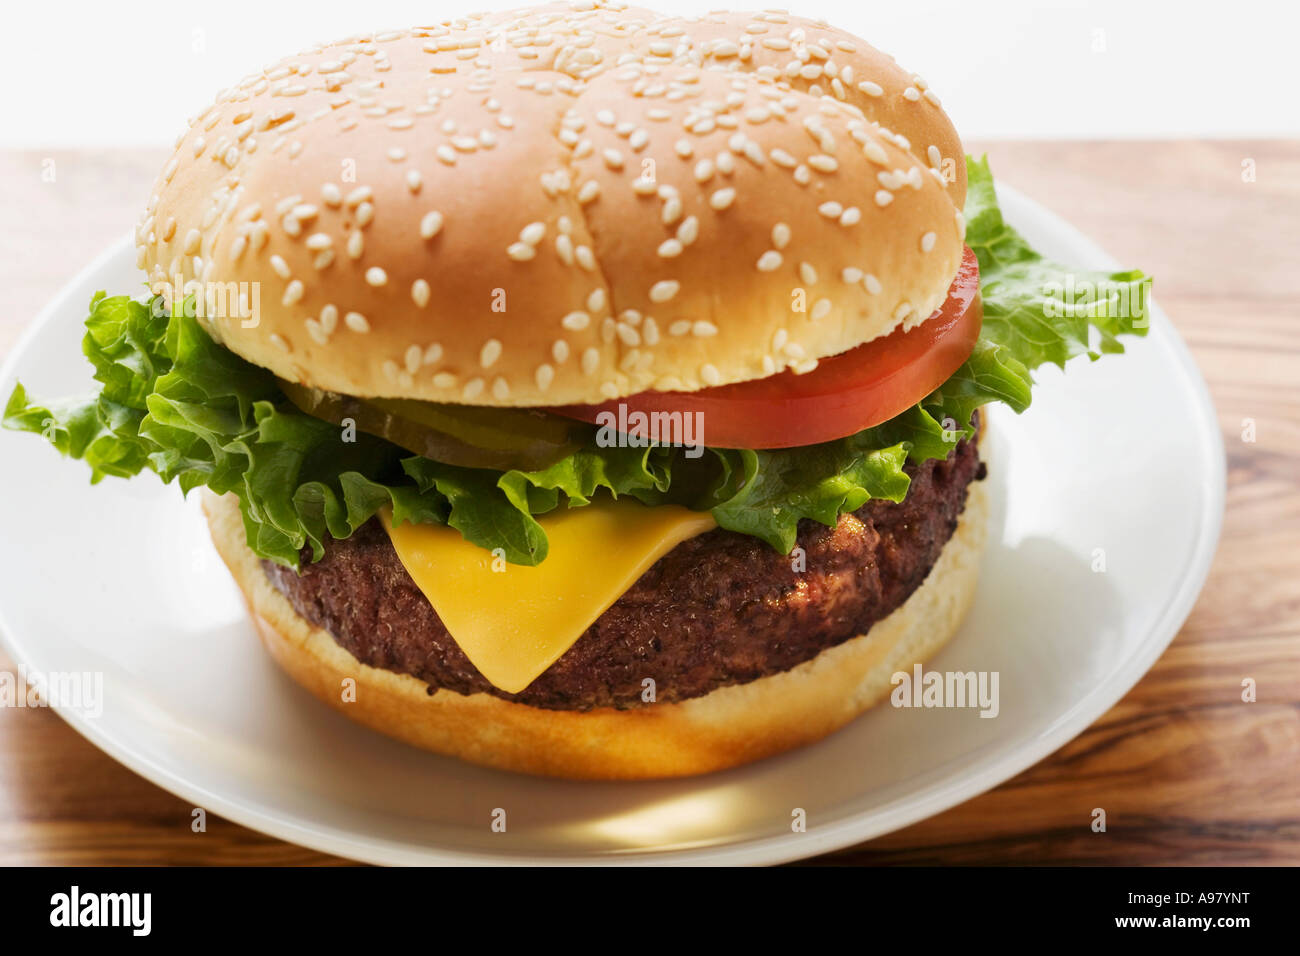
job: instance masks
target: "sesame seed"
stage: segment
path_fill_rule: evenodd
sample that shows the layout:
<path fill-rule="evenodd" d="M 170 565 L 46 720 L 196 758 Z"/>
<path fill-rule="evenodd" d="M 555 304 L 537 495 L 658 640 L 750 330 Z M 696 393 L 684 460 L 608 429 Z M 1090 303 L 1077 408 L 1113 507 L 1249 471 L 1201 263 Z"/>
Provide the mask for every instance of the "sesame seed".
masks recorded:
<path fill-rule="evenodd" d="M 411 169 L 406 172 L 406 180 L 408 188 L 412 193 L 416 193 L 421 189 L 422 183 L 421 175 L 418 170 Z"/>
<path fill-rule="evenodd" d="M 884 90 L 879 84 L 871 81 L 863 81 L 858 84 L 858 89 L 863 92 L 872 97 L 879 97 L 883 95 Z"/>
<path fill-rule="evenodd" d="M 602 155 L 606 166 L 612 170 L 619 170 L 623 168 L 624 162 L 622 154 L 616 149 L 608 148 L 603 151 Z"/>
<path fill-rule="evenodd" d="M 715 210 L 720 211 L 725 209 L 733 204 L 736 194 L 735 188 L 727 187 L 715 191 L 711 194 L 709 202 L 711 207 Z"/>
<path fill-rule="evenodd" d="M 447 372 L 441 372 L 434 375 L 432 380 L 434 385 L 439 388 L 447 389 L 454 388 L 457 380 L 455 375 Z"/>
<path fill-rule="evenodd" d="M 330 248 L 332 245 L 332 237 L 325 233 L 314 233 L 306 239 L 305 246 L 310 250 L 317 251 Z"/>
<path fill-rule="evenodd" d="M 718 331 L 717 327 L 711 322 L 701 320 L 693 323 L 691 330 L 693 335 L 697 337 L 711 337 L 717 335 Z"/>
<path fill-rule="evenodd" d="M 843 269 L 841 273 L 842 281 L 851 284 L 855 284 L 863 279 L 864 275 L 863 271 L 858 268 L 850 266 Z"/>
<path fill-rule="evenodd" d="M 921 95 L 919 90 L 912 86 L 908 86 L 903 92 L 904 98 L 912 102 L 920 101 Z"/>
<path fill-rule="evenodd" d="M 536 221 L 530 223 L 521 230 L 519 237 L 521 241 L 531 246 L 535 246 L 545 237 L 546 227 L 544 223 Z"/>
<path fill-rule="evenodd" d="M 191 229 L 186 236 L 182 247 L 185 255 L 193 255 L 198 252 L 202 238 L 198 229 Z"/>
<path fill-rule="evenodd" d="M 936 242 L 937 237 L 935 232 L 929 231 L 924 234 L 921 239 L 921 251 L 928 253 L 933 249 Z"/>
<path fill-rule="evenodd" d="M 373 205 L 368 202 L 362 202 L 356 209 L 355 214 L 356 222 L 359 227 L 363 228 L 371 222 L 373 218 Z"/>
<path fill-rule="evenodd" d="M 584 351 L 581 361 L 581 367 L 584 373 L 589 376 L 595 372 L 599 364 L 599 353 L 596 348 L 590 347 Z"/>
<path fill-rule="evenodd" d="M 516 261 L 527 261 L 532 259 L 536 256 L 536 251 L 535 247 L 523 242 L 514 242 L 507 249 L 507 255 L 512 259 Z"/>
<path fill-rule="evenodd" d="M 443 217 L 441 213 L 437 211 L 429 211 L 422 219 L 420 225 L 420 234 L 423 239 L 430 239 L 437 235 L 441 229 L 443 224 Z"/>
<path fill-rule="evenodd" d="M 863 276 L 863 283 L 867 291 L 871 294 L 878 294 L 882 291 L 883 287 L 880 281 L 875 275 L 869 273 Z"/>
<path fill-rule="evenodd" d="M 362 234 L 359 230 L 353 230 L 350 234 L 346 246 L 346 250 L 350 258 L 355 260 L 360 258 L 364 250 L 364 240 Z"/>
<path fill-rule="evenodd" d="M 295 279 L 289 283 L 282 298 L 282 305 L 289 306 L 295 304 L 302 299 L 305 291 L 303 283 L 299 280 Z"/>
<path fill-rule="evenodd" d="M 871 141 L 863 146 L 863 152 L 865 157 L 878 165 L 887 165 L 889 161 L 888 156 L 884 149 L 876 141 Z"/>
<path fill-rule="evenodd" d="M 829 218 L 838 218 L 844 211 L 842 204 L 835 201 L 829 201 L 823 203 L 818 206 L 818 212 L 823 216 Z"/>
<path fill-rule="evenodd" d="M 423 355 L 423 351 L 418 344 L 412 344 L 407 349 L 404 356 L 404 362 L 406 371 L 413 375 L 420 367 Z"/>
<path fill-rule="evenodd" d="M 370 324 L 364 315 L 354 311 L 350 311 L 344 317 L 344 324 L 350 329 L 355 332 L 364 334 L 370 330 Z"/>
<path fill-rule="evenodd" d="M 826 298 L 822 298 L 816 302 L 812 310 L 811 315 L 812 319 L 819 320 L 829 314 L 832 308 L 832 304 L 830 300 Z"/>
<path fill-rule="evenodd" d="M 884 207 L 891 203 L 894 197 L 892 193 L 884 189 L 880 189 L 875 194 L 875 201 L 878 206 Z"/>
<path fill-rule="evenodd" d="M 766 272 L 775 271 L 782 264 L 782 257 L 780 253 L 774 250 L 768 250 L 759 258 L 756 264 L 759 271 Z"/>
<path fill-rule="evenodd" d="M 838 168 L 838 163 L 833 157 L 823 154 L 814 154 L 808 158 L 807 164 L 817 171 L 825 173 L 830 173 L 835 172 Z"/>
<path fill-rule="evenodd" d="M 699 224 L 698 218 L 692 215 L 683 220 L 677 231 L 677 238 L 684 245 L 690 245 L 698 238 Z"/>
<path fill-rule="evenodd" d="M 810 285 L 816 284 L 818 280 L 818 275 L 814 267 L 809 263 L 805 261 L 800 264 L 799 269 L 801 279 L 805 284 Z"/>
<path fill-rule="evenodd" d="M 707 363 L 701 366 L 700 373 L 701 378 L 707 385 L 716 386 L 721 382 L 721 376 L 717 368 L 711 364 Z"/>
<path fill-rule="evenodd" d="M 771 233 L 773 246 L 778 250 L 784 249 L 789 243 L 791 236 L 791 230 L 789 226 L 781 221 L 774 225 Z"/>
<path fill-rule="evenodd" d="M 797 160 L 785 150 L 779 148 L 775 148 L 769 151 L 769 158 L 776 164 L 784 168 L 792 169 L 798 165 Z"/>
<path fill-rule="evenodd" d="M 587 308 L 589 312 L 596 313 L 603 311 L 606 303 L 606 294 L 604 289 L 598 288 L 592 291 L 588 296 L 586 302 Z"/>
<path fill-rule="evenodd" d="M 484 391 L 484 379 L 477 377 L 467 382 L 462 389 L 462 397 L 467 400 L 472 400 L 478 397 Z"/>
<path fill-rule="evenodd" d="M 367 283 L 373 287 L 381 287 L 387 283 L 388 277 L 386 272 L 382 268 L 375 266 L 367 269 L 365 273 L 365 279 Z"/>
<path fill-rule="evenodd" d="M 566 234 L 562 234 L 556 238 L 555 246 L 557 254 L 562 261 L 567 265 L 572 265 L 574 260 L 573 245 L 571 238 Z"/>
<path fill-rule="evenodd" d="M 289 279 L 291 275 L 291 271 L 283 258 L 277 254 L 273 254 L 269 261 L 272 268 L 281 279 Z"/>
<path fill-rule="evenodd" d="M 551 365 L 543 363 L 536 368 L 534 378 L 538 389 L 543 392 L 547 391 L 554 377 L 554 370 Z"/>
<path fill-rule="evenodd" d="M 653 284 L 649 291 L 649 297 L 652 302 L 661 303 L 668 301 L 675 297 L 680 288 L 680 283 L 674 280 L 661 280 Z"/>
<path fill-rule="evenodd" d="M 321 310 L 320 321 L 320 326 L 327 335 L 333 334 L 337 326 L 338 314 L 338 310 L 336 306 L 332 304 L 328 304 Z"/>
<path fill-rule="evenodd" d="M 412 299 L 417 306 L 423 308 L 428 304 L 431 294 L 431 289 L 427 281 L 423 279 L 418 279 L 412 284 L 411 293 Z"/>
<path fill-rule="evenodd" d="M 483 346 L 480 352 L 480 363 L 483 368 L 489 368 L 499 359 L 503 350 L 502 343 L 496 339 L 489 339 Z"/>
<path fill-rule="evenodd" d="M 577 195 L 579 203 L 585 204 L 597 198 L 600 191 L 599 183 L 595 180 L 589 180 L 581 186 Z"/>
<path fill-rule="evenodd" d="M 673 258 L 680 255 L 684 250 L 683 242 L 675 238 L 670 238 L 659 245 L 657 249 L 657 255 L 662 258 Z"/>
<path fill-rule="evenodd" d="M 861 218 L 861 213 L 859 207 L 848 207 L 842 214 L 839 219 L 840 225 L 845 226 L 851 226 L 857 224 Z"/>
<path fill-rule="evenodd" d="M 353 207 L 371 198 L 373 194 L 371 188 L 367 186 L 360 186 L 350 191 L 346 198 L 346 203 L 348 207 Z"/>
<path fill-rule="evenodd" d="M 588 313 L 581 311 L 572 311 L 564 316 L 561 320 L 561 325 L 565 328 L 571 331 L 581 331 L 587 328 L 590 323 L 590 317 Z"/>

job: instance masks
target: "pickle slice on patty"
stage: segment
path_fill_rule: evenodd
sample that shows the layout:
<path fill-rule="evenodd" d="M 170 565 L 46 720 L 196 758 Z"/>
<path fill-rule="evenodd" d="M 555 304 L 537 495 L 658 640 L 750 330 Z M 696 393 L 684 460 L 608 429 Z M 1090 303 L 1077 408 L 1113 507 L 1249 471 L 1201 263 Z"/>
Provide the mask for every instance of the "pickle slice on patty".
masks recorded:
<path fill-rule="evenodd" d="M 541 411 L 522 408 L 499 408 L 428 402 L 408 399 L 360 398 L 329 392 L 280 380 L 280 386 L 288 399 L 303 412 L 340 426 L 349 418 L 357 429 L 385 439 L 416 454 L 451 465 L 499 470 L 535 470 L 549 466 L 581 447 L 589 437 L 591 427 Z"/>

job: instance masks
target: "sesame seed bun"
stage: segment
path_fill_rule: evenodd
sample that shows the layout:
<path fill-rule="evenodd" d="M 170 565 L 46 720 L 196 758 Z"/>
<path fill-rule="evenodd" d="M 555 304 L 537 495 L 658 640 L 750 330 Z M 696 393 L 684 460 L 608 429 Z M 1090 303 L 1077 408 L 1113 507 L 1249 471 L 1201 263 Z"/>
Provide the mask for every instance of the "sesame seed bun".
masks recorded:
<path fill-rule="evenodd" d="M 812 368 L 817 360 L 922 321 L 940 304 L 961 260 L 965 174 L 959 138 L 926 83 L 856 37 L 821 23 L 776 13 L 666 17 L 638 8 L 581 2 L 476 16 L 311 48 L 227 89 L 183 133 L 138 227 L 139 261 L 154 283 L 199 283 L 209 312 L 219 312 L 230 283 L 243 283 L 257 322 L 226 314 L 203 319 L 215 336 L 240 355 L 290 381 L 354 395 L 517 406 L 598 402 L 651 389 L 690 390 Z"/>
<path fill-rule="evenodd" d="M 851 721 L 889 693 L 893 674 L 929 660 L 957 631 L 973 599 L 986 535 L 989 501 L 988 482 L 972 482 L 956 530 L 923 583 L 902 605 L 867 631 L 789 670 L 676 703 L 656 703 L 632 710 L 598 709 L 587 711 L 546 710 L 481 693 L 466 695 L 443 689 L 431 695 L 424 683 L 414 677 L 364 665 L 325 632 L 300 616 L 270 581 L 246 541 L 236 498 L 204 492 L 204 506 L 217 548 L 244 595 L 257 631 L 271 656 L 299 685 L 355 721 L 418 747 L 499 769 L 580 779 L 645 779 L 699 774 L 733 767 L 819 740 Z M 344 687 L 356 689 L 344 700 Z"/>

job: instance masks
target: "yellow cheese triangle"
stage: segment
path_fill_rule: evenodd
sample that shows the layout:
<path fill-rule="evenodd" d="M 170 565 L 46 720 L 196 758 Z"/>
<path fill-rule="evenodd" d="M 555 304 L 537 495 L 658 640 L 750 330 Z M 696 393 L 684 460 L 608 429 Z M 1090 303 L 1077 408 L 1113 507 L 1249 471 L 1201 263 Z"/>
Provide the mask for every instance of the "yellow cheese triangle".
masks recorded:
<path fill-rule="evenodd" d="M 648 507 L 628 498 L 575 508 L 562 508 L 538 519 L 549 539 L 548 557 L 535 567 L 508 564 L 447 526 L 404 523 L 394 527 L 388 510 L 380 515 L 400 560 L 467 658 L 492 685 L 512 694 L 523 690 L 572 646 L 579 636 L 659 558 L 681 542 L 716 527 L 712 515 L 675 506 Z"/>

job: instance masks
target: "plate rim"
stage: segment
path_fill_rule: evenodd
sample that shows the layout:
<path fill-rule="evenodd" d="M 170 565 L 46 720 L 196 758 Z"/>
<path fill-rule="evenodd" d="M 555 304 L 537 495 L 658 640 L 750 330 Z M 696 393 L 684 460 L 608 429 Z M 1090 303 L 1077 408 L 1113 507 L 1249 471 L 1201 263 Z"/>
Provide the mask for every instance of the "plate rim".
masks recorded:
<path fill-rule="evenodd" d="M 851 814 L 798 835 L 778 834 L 728 844 L 661 850 L 635 848 L 592 855 L 545 857 L 514 853 L 495 854 L 433 847 L 414 848 L 385 837 L 360 837 L 351 831 L 308 823 L 217 794 L 129 747 L 72 709 L 49 707 L 80 735 L 122 765 L 179 798 L 263 834 L 324 853 L 373 864 L 468 865 L 700 865 L 774 864 L 807 858 L 864 842 L 920 821 L 980 795 L 1029 768 L 1070 742 L 1112 708 L 1141 680 L 1174 639 L 1196 603 L 1213 562 L 1221 532 L 1226 494 L 1226 459 L 1216 411 L 1205 379 L 1176 328 L 1152 297 L 1151 328 L 1159 328 L 1195 398 L 1195 418 L 1209 469 L 1202 476 L 1203 505 L 1196 543 L 1190 551 L 1178 588 L 1170 594 L 1142 644 L 1109 680 L 1093 688 L 1047 731 L 1006 753 L 902 798 L 867 813 Z M 0 383 L 15 377 L 20 361 L 41 330 L 68 308 L 73 289 L 100 272 L 134 243 L 129 230 L 74 275 L 16 338 L 0 368 Z M 994 182 L 1007 221 L 1018 218 L 1006 208 L 1028 210 L 1074 245 L 1087 249 L 1100 268 L 1120 269 L 1120 265 L 1095 241 L 1055 212 L 1001 181 Z M 0 605 L 0 643 L 20 668 L 32 669 L 5 614 Z"/>

